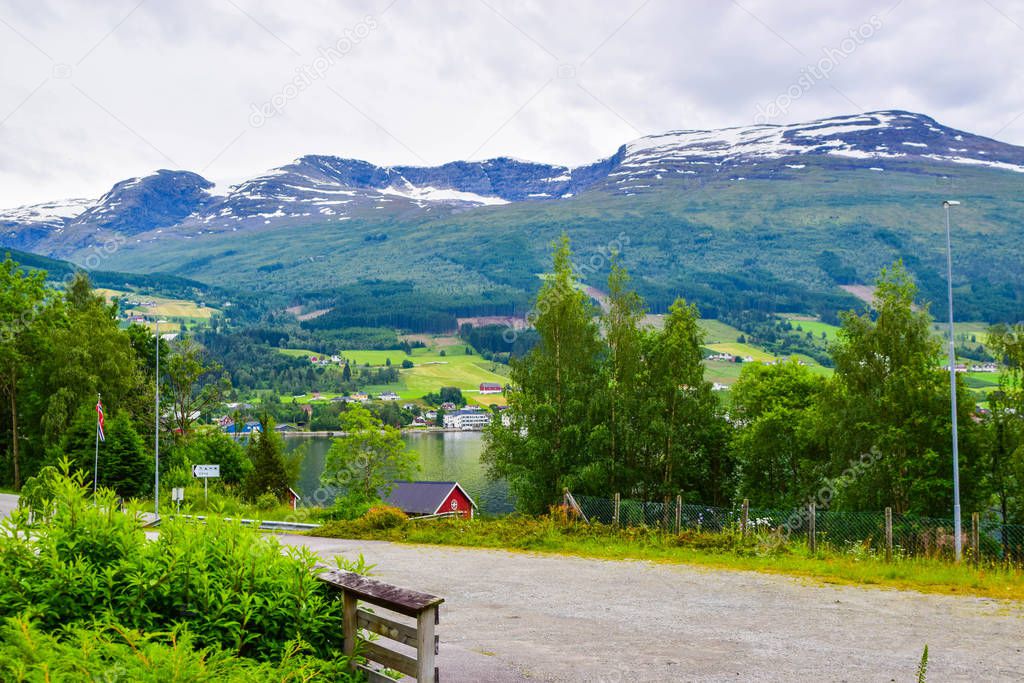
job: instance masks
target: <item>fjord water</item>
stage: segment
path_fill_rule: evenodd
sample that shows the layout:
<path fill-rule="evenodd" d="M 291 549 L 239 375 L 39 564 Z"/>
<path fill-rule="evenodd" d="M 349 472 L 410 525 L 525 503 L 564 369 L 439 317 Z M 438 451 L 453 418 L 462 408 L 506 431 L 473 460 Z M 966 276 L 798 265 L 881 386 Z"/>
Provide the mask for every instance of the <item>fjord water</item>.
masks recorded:
<path fill-rule="evenodd" d="M 506 481 L 489 481 L 479 457 L 483 447 L 482 434 L 478 432 L 434 432 L 430 433 L 410 433 L 402 436 L 410 448 L 419 454 L 420 471 L 416 479 L 429 480 L 458 481 L 475 501 L 481 513 L 500 514 L 511 512 L 513 508 Z M 331 441 L 329 437 L 288 437 L 285 442 L 289 451 L 304 443 L 308 444 L 306 456 L 302 464 L 298 486 L 304 503 L 327 505 L 331 502 L 320 484 L 320 478 Z"/>

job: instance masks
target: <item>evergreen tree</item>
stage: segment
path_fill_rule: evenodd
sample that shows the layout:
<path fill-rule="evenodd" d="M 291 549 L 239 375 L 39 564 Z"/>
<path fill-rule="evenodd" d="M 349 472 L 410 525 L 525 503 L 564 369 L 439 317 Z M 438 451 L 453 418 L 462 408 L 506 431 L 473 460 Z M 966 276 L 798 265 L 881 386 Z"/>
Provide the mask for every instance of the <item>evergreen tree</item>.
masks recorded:
<path fill-rule="evenodd" d="M 97 417 L 94 407 L 80 410 L 65 433 L 59 450 L 73 462 L 75 468 L 85 473 L 87 482 L 93 480 L 94 471 L 98 469 L 98 485 L 115 491 L 124 498 L 130 498 L 152 495 L 154 462 L 152 453 L 147 451 L 142 440 L 126 413 L 108 414 L 105 421 L 105 440 L 98 444 L 98 468 L 96 466 L 96 437 Z M 55 464 L 60 458 L 55 454 L 52 460 Z"/>
<path fill-rule="evenodd" d="M 265 414 L 260 423 L 261 431 L 252 433 L 246 452 L 253 467 L 245 478 L 243 487 L 246 498 L 256 500 L 260 495 L 269 492 L 275 495 L 279 500 L 283 500 L 290 483 L 284 457 L 284 446 L 282 437 L 274 431 L 274 421 Z"/>

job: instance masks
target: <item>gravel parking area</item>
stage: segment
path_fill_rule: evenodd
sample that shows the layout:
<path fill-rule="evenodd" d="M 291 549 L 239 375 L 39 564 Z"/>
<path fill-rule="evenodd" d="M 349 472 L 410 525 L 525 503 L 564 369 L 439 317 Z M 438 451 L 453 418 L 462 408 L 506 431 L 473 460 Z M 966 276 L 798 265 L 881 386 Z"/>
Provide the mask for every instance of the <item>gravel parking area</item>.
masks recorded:
<path fill-rule="evenodd" d="M 829 586 L 781 576 L 635 561 L 609 561 L 548 555 L 281 535 L 282 543 L 305 544 L 329 560 L 336 555 L 353 558 L 362 553 L 380 580 L 446 597 L 440 623 L 442 681 L 911 681 L 924 645 L 929 644 L 929 681 L 1018 681 L 1024 679 L 1024 605 L 980 598 L 928 595 L 905 591 Z"/>

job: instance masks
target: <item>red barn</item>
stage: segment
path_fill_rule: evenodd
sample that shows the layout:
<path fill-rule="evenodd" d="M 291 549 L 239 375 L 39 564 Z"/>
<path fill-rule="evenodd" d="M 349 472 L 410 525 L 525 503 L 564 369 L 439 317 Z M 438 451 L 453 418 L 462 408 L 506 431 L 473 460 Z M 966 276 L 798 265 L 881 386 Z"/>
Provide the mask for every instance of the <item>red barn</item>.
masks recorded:
<path fill-rule="evenodd" d="M 383 496 L 383 502 L 400 509 L 411 517 L 456 512 L 466 519 L 471 519 L 474 515 L 476 504 L 458 482 L 446 481 L 395 481 L 389 494 Z"/>

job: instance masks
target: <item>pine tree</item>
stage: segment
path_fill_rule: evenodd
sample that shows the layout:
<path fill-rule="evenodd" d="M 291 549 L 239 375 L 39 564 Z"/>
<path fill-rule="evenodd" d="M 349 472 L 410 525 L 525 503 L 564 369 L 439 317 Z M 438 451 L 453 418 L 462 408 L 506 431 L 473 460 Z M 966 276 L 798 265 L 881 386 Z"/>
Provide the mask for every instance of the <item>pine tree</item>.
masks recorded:
<path fill-rule="evenodd" d="M 284 445 L 281 436 L 274 431 L 274 421 L 265 414 L 260 422 L 261 431 L 252 433 L 247 449 L 247 453 L 253 466 L 245 478 L 244 487 L 245 496 L 252 501 L 267 492 L 273 493 L 278 499 L 283 500 L 290 483 L 284 458 Z"/>

